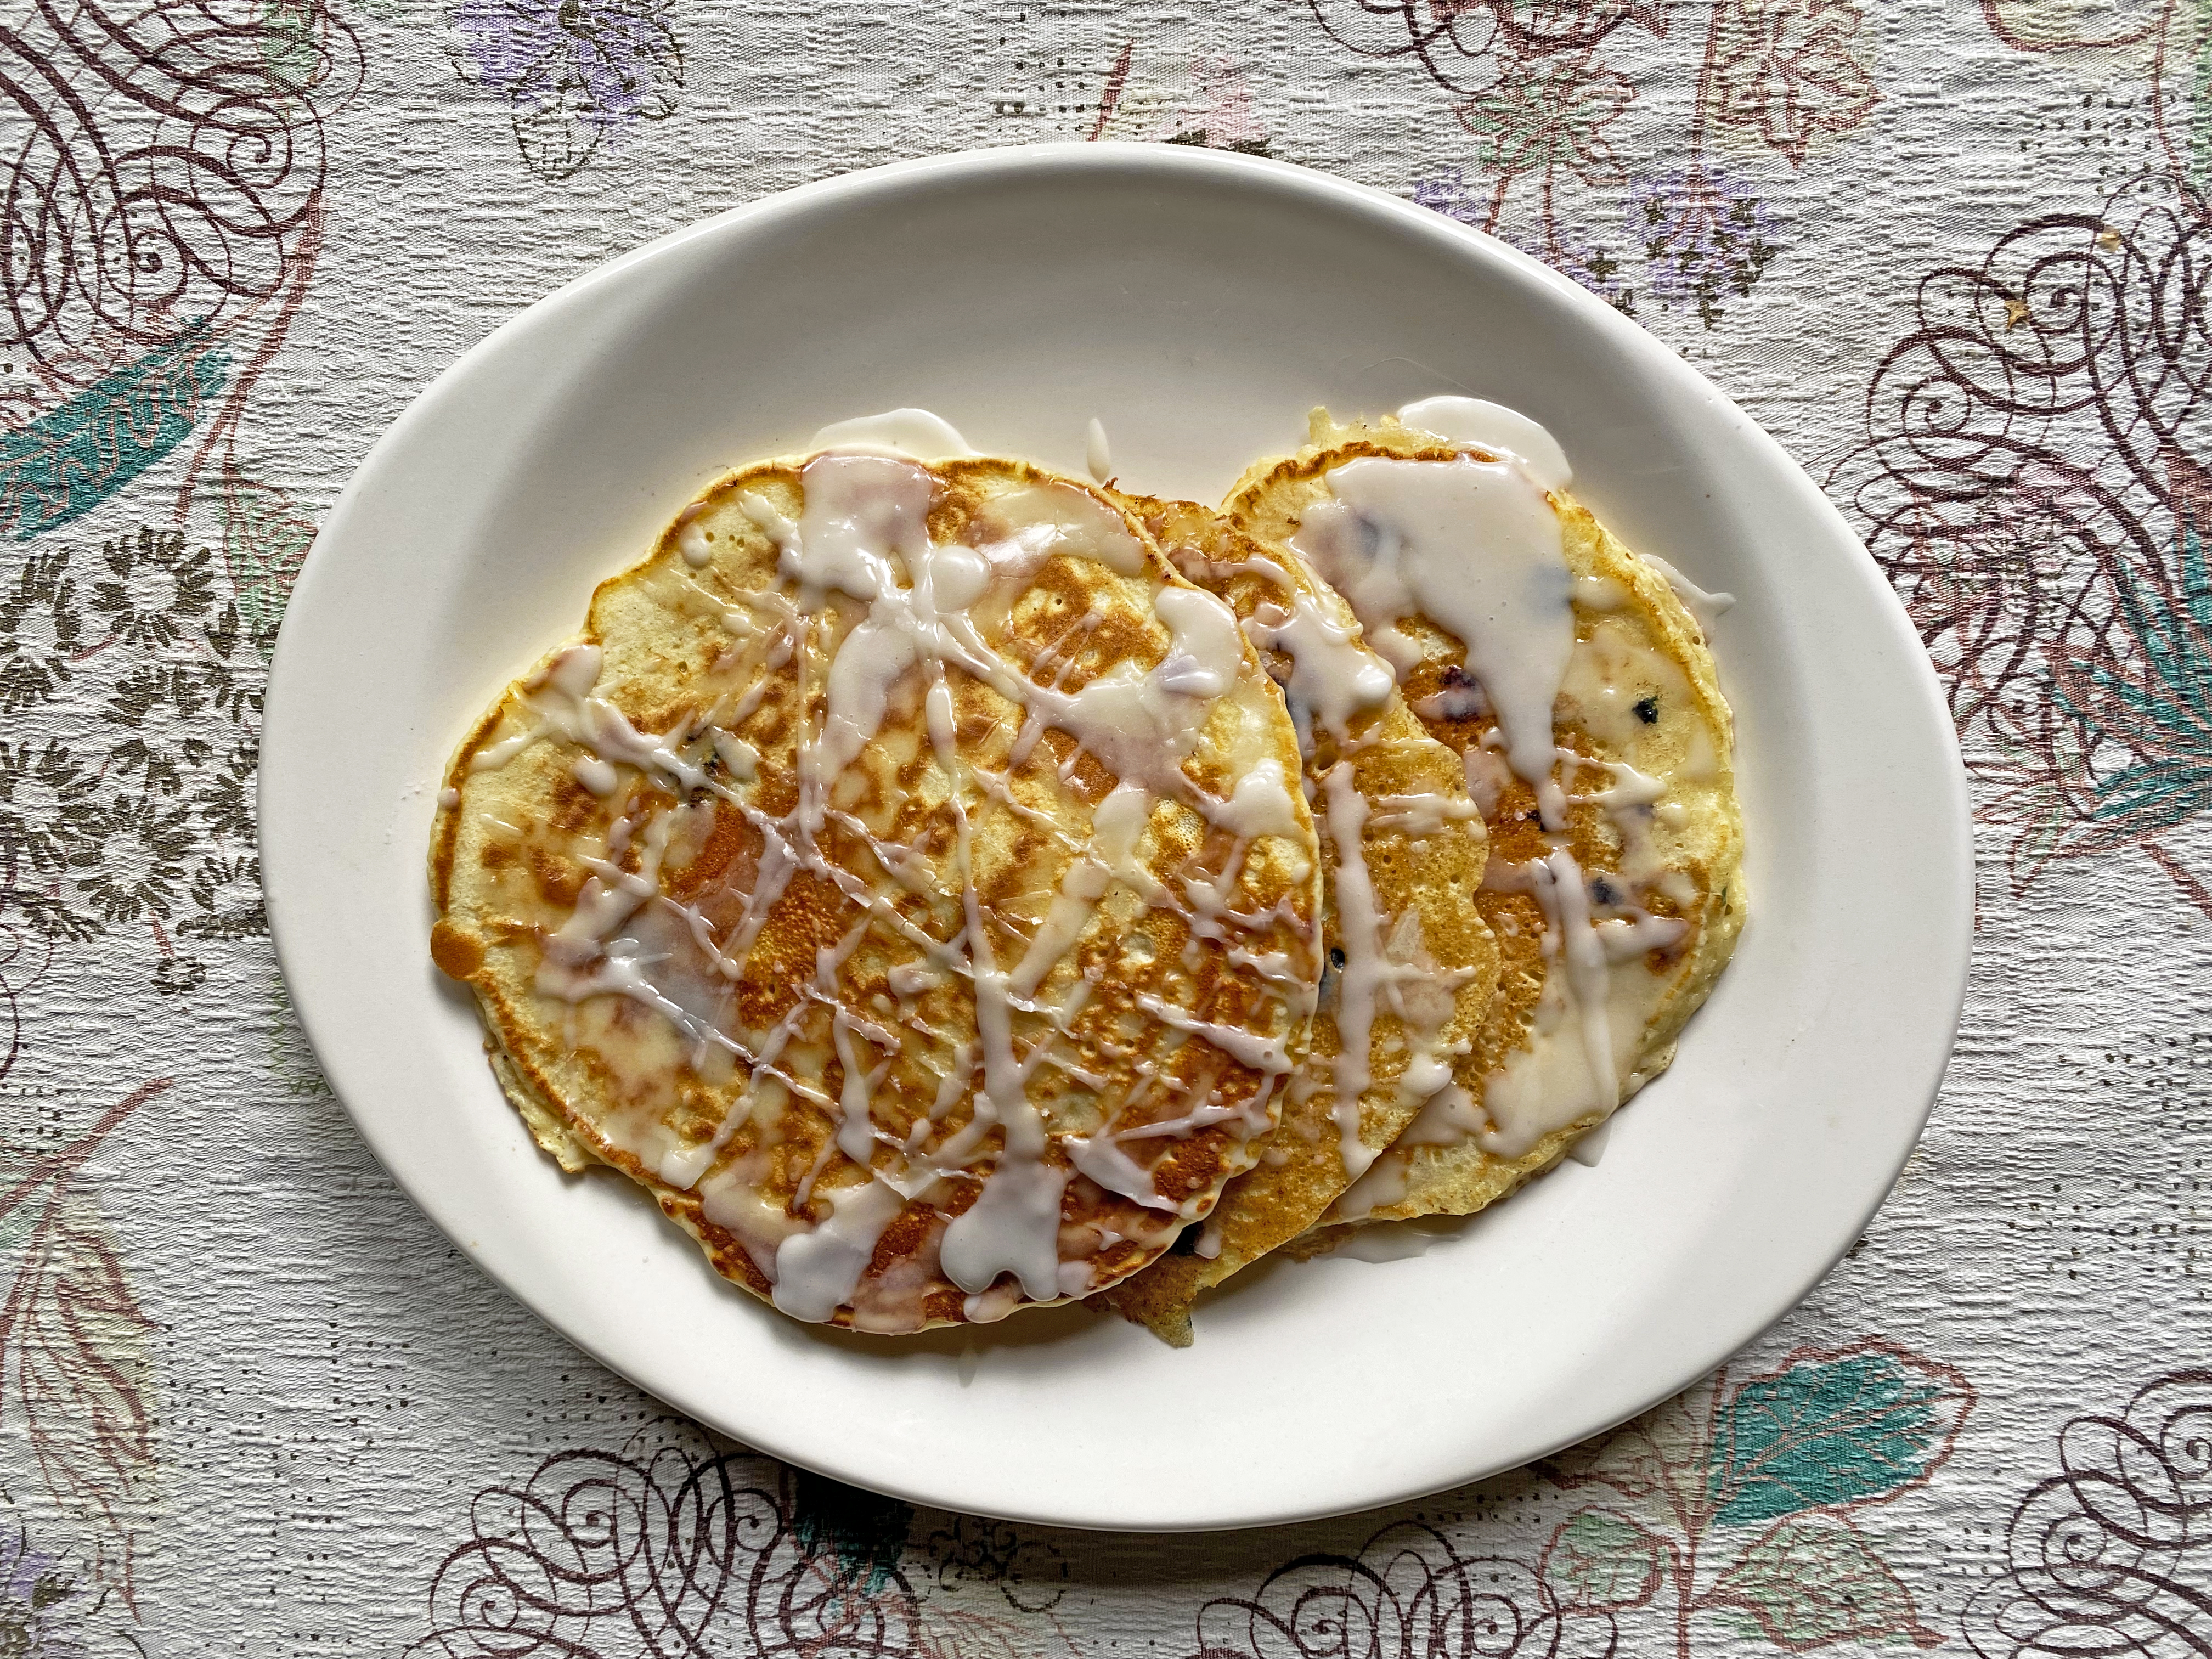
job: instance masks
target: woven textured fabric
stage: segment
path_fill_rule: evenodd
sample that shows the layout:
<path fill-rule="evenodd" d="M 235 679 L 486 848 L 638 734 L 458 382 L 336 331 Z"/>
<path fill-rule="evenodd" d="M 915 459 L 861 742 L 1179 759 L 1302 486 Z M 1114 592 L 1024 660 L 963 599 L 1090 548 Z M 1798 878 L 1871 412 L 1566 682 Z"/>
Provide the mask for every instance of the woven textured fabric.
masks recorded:
<path fill-rule="evenodd" d="M 1745 1655 L 1916 1645 L 1984 1656 L 2212 1652 L 2212 7 L 2203 0 L 1243 0 L 1005 5 L 632 0 L 35 0 L 0 28 L 0 142 L 10 165 L 0 264 L 0 1652 L 76 1655 L 1185 1656 Z M 1821 483 L 1892 576 L 1944 675 L 1975 778 L 1979 929 L 1960 1045 L 1924 1144 L 1851 1255 L 1766 1339 L 1651 1417 L 1542 1466 L 1396 1511 L 1215 1539 L 1081 1535 L 908 1510 L 714 1443 L 583 1358 L 464 1262 L 375 1167 L 323 1085 L 286 1004 L 260 909 L 252 818 L 260 686 L 292 574 L 371 434 L 499 319 L 604 259 L 703 215 L 850 168 L 959 147 L 1103 136 L 1249 149 L 1356 178 L 1507 237 L 1629 312 L 1735 396 Z"/>

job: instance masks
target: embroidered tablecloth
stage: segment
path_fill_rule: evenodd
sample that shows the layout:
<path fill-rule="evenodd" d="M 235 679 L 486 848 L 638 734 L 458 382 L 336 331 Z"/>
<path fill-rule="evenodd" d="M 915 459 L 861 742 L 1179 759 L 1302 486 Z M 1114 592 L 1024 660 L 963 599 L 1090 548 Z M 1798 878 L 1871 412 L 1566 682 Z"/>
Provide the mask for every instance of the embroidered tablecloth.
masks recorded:
<path fill-rule="evenodd" d="M 2212 1654 L 2212 4 L 2204 0 L 1074 0 L 1028 5 L 792 0 L 13 0 L 0 20 L 0 1654 L 1232 1657 L 1856 1652 L 1905 1644 L 1993 1656 Z M 318 523 L 373 436 L 444 365 L 504 316 L 599 262 L 703 215 L 849 168 L 964 146 L 1092 137 L 1227 147 L 1329 169 L 1504 235 L 1630 313 L 1738 398 L 1825 485 L 1889 573 L 1942 672 L 1975 779 L 1978 909 L 1974 969 L 1959 1048 L 1925 1142 L 1850 1257 L 1767 1338 L 1650 1418 L 1534 1468 L 1385 1514 L 1212 1538 L 1086 1535 L 908 1509 L 719 1443 L 585 1359 L 461 1260 L 374 1164 L 313 1068 L 276 975 L 256 884 L 253 802 L 259 698 L 275 626 Z"/>

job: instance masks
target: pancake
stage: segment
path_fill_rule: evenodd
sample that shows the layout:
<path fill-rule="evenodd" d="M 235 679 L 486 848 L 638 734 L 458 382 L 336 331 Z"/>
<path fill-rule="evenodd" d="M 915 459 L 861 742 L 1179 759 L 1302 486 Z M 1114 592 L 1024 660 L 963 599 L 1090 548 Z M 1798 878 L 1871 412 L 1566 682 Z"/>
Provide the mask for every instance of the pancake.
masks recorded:
<path fill-rule="evenodd" d="M 685 508 L 646 560 L 596 590 L 584 631 L 507 690 L 454 757 L 432 847 L 433 960 L 477 994 L 499 1080 L 542 1146 L 569 1170 L 604 1163 L 646 1188 L 724 1275 L 798 1318 L 890 1334 L 997 1317 L 1109 1286 L 1163 1253 L 1260 1154 L 1306 1044 L 1320 975 L 1317 843 L 1286 708 L 1224 605 L 1174 573 L 1141 526 L 1094 488 L 1018 463 L 971 457 L 934 463 L 843 449 L 738 471 Z"/>
<path fill-rule="evenodd" d="M 1298 733 L 1322 852 L 1324 940 L 1329 960 L 1310 1050 L 1288 1086 L 1282 1124 L 1257 1166 L 1233 1179 L 1197 1238 L 1097 1298 L 1178 1346 L 1190 1343 L 1193 1299 L 1310 1227 L 1467 1062 L 1498 979 L 1498 946 L 1468 899 L 1481 885 L 1487 838 L 1457 753 L 1431 737 L 1399 693 L 1389 666 L 1364 647 L 1358 618 L 1295 551 L 1256 542 L 1201 505 L 1124 498 L 1182 574 L 1225 600 L 1285 694 Z"/>
<path fill-rule="evenodd" d="M 1308 445 L 1294 457 L 1256 464 L 1232 492 L 1225 510 L 1246 534 L 1295 547 L 1346 596 L 1428 733 L 1458 753 L 1490 831 L 1490 863 L 1476 904 L 1504 955 L 1499 988 L 1462 1073 L 1477 1084 L 1442 1091 L 1328 1213 L 1328 1224 L 1475 1212 L 1543 1171 L 1671 1062 L 1677 1036 L 1728 961 L 1745 916 L 1741 819 L 1732 775 L 1733 723 L 1701 625 L 1656 564 L 1632 555 L 1567 494 L 1565 459 L 1539 428 L 1488 406 L 1444 399 L 1472 413 L 1476 437 L 1449 438 L 1394 420 L 1341 425 L 1316 410 Z"/>

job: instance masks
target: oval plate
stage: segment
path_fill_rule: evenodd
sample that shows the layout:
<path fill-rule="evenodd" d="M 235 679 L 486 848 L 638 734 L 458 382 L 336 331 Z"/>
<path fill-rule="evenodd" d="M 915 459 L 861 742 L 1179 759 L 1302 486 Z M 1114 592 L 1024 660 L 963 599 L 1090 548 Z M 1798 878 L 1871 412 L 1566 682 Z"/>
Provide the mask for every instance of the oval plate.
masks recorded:
<path fill-rule="evenodd" d="M 1972 897 L 1965 780 L 1938 684 L 1899 603 L 1836 511 L 1774 442 L 1680 358 L 1592 296 L 1502 244 L 1382 194 L 1282 164 L 1170 146 L 1054 145 L 959 155 L 838 178 L 716 217 L 599 270 L 508 321 L 427 389 L 373 448 L 319 535 L 285 616 L 269 687 L 260 800 L 267 903 L 292 997 L 332 1085 L 397 1182 L 484 1270 L 584 1349 L 659 1397 L 762 1450 L 907 1499 L 1006 1517 L 1093 1528 L 1199 1528 L 1284 1522 L 1418 1496 L 1519 1464 L 1615 1424 L 1690 1383 L 1790 1309 L 1857 1237 L 1912 1148 L 1942 1076 L 1964 989 Z M 1131 487 L 1216 501 L 1250 459 L 1296 447 L 1310 405 L 1367 413 L 1455 391 L 1521 408 L 1559 434 L 1589 505 L 1626 541 L 1739 599 L 1714 632 L 1737 715 L 1753 917 L 1733 965 L 1665 1076 L 1623 1114 L 1597 1166 L 1569 1165 L 1413 1259 L 1264 1266 L 1200 1307 L 1196 1347 L 1172 1352 L 1135 1327 L 1076 1309 L 1030 1313 L 994 1328 L 884 1341 L 798 1326 L 721 1282 L 641 1194 L 605 1176 L 568 1179 L 535 1149 L 490 1078 L 472 1005 L 430 969 L 424 857 L 437 783 L 453 745 L 510 678 L 579 625 L 594 582 L 633 562 L 690 496 L 736 464 L 799 448 L 823 422 L 904 404 L 939 410 L 980 447 L 1083 471 L 1086 422 L 1101 419 Z"/>

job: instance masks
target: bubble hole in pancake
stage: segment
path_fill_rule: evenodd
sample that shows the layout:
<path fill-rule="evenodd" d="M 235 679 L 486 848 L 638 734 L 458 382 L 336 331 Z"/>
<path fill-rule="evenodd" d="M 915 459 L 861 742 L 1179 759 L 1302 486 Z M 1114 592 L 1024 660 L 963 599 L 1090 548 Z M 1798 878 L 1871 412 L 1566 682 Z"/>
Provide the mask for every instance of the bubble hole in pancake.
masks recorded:
<path fill-rule="evenodd" d="M 1256 463 L 1232 492 L 1224 508 L 1240 529 L 1262 540 L 1296 544 L 1349 599 L 1427 732 L 1459 754 L 1490 831 L 1490 863 L 1478 904 L 1504 955 L 1499 988 L 1469 1059 L 1481 1086 L 1439 1094 L 1331 1212 L 1299 1254 L 1334 1243 L 1346 1223 L 1478 1212 L 1542 1172 L 1671 1062 L 1679 1034 L 1727 963 L 1745 918 L 1741 817 L 1732 773 L 1733 722 L 1702 628 L 1656 567 L 1634 556 L 1561 489 L 1547 491 L 1510 462 L 1394 422 L 1340 424 L 1316 410 L 1308 445 L 1294 457 Z M 1394 526 L 1338 497 L 1340 486 L 1380 499 L 1403 487 L 1407 466 L 1480 470 L 1482 488 L 1515 487 L 1557 518 L 1558 582 L 1530 617 L 1560 631 L 1554 696 L 1516 658 L 1526 640 L 1490 641 L 1493 659 L 1514 667 L 1486 685 L 1471 642 L 1427 613 L 1468 603 L 1465 592 L 1421 590 L 1422 553 Z M 1551 732 L 1507 732 L 1514 697 L 1528 704 L 1532 688 L 1550 714 Z M 1463 572 L 1488 554 L 1472 541 L 1455 550 Z M 1433 470 L 1423 481 L 1428 500 L 1442 499 Z"/>
<path fill-rule="evenodd" d="M 1364 647 L 1358 619 L 1295 551 L 1246 537 L 1213 510 L 1194 503 L 1124 497 L 1179 571 L 1225 600 L 1285 696 L 1298 735 L 1322 854 L 1324 945 L 1329 957 L 1310 1048 L 1286 1088 L 1283 1121 L 1256 1166 L 1232 1180 L 1199 1235 L 1098 1299 L 1178 1346 L 1192 1341 L 1191 1311 L 1195 1297 L 1309 1230 L 1468 1061 L 1498 980 L 1498 948 L 1474 904 L 1485 870 L 1487 836 L 1457 753 L 1431 737 L 1400 694 L 1389 666 Z"/>
<path fill-rule="evenodd" d="M 1138 525 L 1094 489 L 1017 462 L 835 453 L 744 469 L 688 507 L 644 562 L 597 589 L 584 633 L 507 690 L 452 763 L 431 852 L 434 960 L 477 994 L 500 1082 L 542 1146 L 569 1169 L 605 1163 L 644 1186 L 723 1274 L 797 1317 L 888 1334 L 994 1318 L 1108 1286 L 1160 1255 L 1260 1153 L 1306 1042 L 1319 980 L 1317 845 L 1287 710 L 1224 604 L 1177 576 Z"/>

